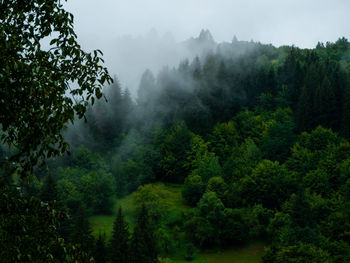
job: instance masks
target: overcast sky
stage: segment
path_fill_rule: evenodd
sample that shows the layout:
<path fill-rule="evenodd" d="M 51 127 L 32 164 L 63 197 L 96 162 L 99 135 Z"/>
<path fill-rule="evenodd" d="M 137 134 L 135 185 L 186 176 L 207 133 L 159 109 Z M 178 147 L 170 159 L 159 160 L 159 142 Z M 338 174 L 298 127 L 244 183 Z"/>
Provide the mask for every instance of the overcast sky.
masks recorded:
<path fill-rule="evenodd" d="M 241 40 L 253 40 L 276 45 L 293 44 L 303 47 L 312 47 L 319 41 L 334 41 L 341 36 L 350 37 L 350 0 L 344 0 L 68 0 L 65 7 L 75 15 L 75 28 L 82 40 L 96 38 L 105 40 L 122 35 L 143 35 L 154 27 L 160 34 L 171 32 L 178 41 L 197 35 L 202 28 L 208 28 L 217 41 L 231 41 L 234 34 Z"/>
<path fill-rule="evenodd" d="M 188 54 L 179 51 L 169 42 L 157 40 L 155 42 L 149 33 L 154 28 L 158 33 L 158 40 L 169 31 L 177 42 L 198 36 L 201 29 L 209 29 L 217 42 L 231 41 L 235 34 L 239 40 L 251 40 L 274 44 L 275 46 L 286 45 L 295 45 L 301 47 L 313 47 L 319 42 L 334 41 L 343 36 L 350 39 L 350 0 L 68 0 L 64 7 L 75 16 L 75 29 L 79 41 L 86 50 L 101 49 L 104 53 L 106 65 L 112 75 L 116 74 L 124 88 L 128 87 L 134 96 L 138 87 L 139 79 L 146 68 L 151 69 L 155 74 L 164 65 L 174 66 Z"/>

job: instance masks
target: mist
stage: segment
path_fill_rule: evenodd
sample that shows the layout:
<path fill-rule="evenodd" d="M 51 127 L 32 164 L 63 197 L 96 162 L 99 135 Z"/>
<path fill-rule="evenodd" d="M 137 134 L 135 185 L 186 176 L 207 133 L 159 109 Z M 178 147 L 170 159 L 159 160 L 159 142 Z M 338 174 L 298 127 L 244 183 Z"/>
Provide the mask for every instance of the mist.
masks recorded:
<path fill-rule="evenodd" d="M 143 72 L 149 68 L 155 75 L 165 65 L 172 67 L 176 66 L 185 58 L 191 59 L 197 54 L 188 48 L 184 43 L 193 37 L 197 37 L 202 29 L 208 29 L 217 43 L 224 42 L 230 42 L 235 35 L 240 40 L 270 43 L 276 46 L 287 45 L 294 45 L 304 48 L 312 48 L 319 42 L 335 41 L 340 37 L 349 37 L 348 27 L 350 20 L 348 13 L 350 9 L 350 2 L 345 0 L 328 1 L 324 0 L 318 1 L 313 0 L 309 1 L 282 1 L 272 0 L 264 1 L 242 0 L 200 1 L 196 0 L 164 1 L 157 0 L 145 1 L 138 0 L 124 1 L 109 1 L 76 0 L 65 3 L 65 8 L 75 15 L 75 27 L 79 41 L 83 47 L 89 50 L 98 48 L 104 52 L 104 58 L 110 73 L 117 76 L 122 86 L 129 89 L 135 99 L 139 82 Z"/>

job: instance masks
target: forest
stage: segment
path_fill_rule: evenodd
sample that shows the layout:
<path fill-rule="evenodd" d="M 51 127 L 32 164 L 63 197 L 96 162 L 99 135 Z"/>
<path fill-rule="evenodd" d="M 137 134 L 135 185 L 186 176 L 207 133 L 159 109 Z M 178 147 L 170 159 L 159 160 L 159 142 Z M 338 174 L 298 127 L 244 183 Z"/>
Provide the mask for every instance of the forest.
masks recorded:
<path fill-rule="evenodd" d="M 85 117 L 74 115 L 74 124 L 69 124 L 61 135 L 71 146 L 65 154 L 48 159 L 43 167 L 34 166 L 33 171 L 22 180 L 15 179 L 16 189 L 0 199 L 0 255 L 4 262 L 51 262 L 40 254 L 48 252 L 52 262 L 69 262 L 63 244 L 71 245 L 68 250 L 77 256 L 74 262 L 120 263 L 191 262 L 223 262 L 203 256 L 207 251 L 220 251 L 257 243 L 264 247 L 258 259 L 243 262 L 285 263 L 300 262 L 339 263 L 350 262 L 350 44 L 344 36 L 335 42 L 319 43 L 313 49 L 305 49 L 294 46 L 275 46 L 252 41 L 241 41 L 234 37 L 232 42 L 216 44 L 208 31 L 204 31 L 189 44 L 201 44 L 201 53 L 192 59 L 185 59 L 176 67 L 165 67 L 159 72 L 145 71 L 139 84 L 136 99 L 120 84 L 117 77 L 101 86 L 100 99 L 86 105 Z M 0 147 L 0 159 L 4 160 L 17 151 L 4 143 Z M 42 233 L 43 252 L 40 244 L 30 244 Z M 57 215 L 45 214 L 46 205 Z M 8 248 L 9 244 L 17 244 L 17 248 Z M 0 175 L 6 174 L 6 169 L 2 168 Z M 21 201 L 11 202 L 11 196 Z M 36 213 L 28 212 L 31 206 Z M 17 216 L 14 211 L 21 211 Z"/>

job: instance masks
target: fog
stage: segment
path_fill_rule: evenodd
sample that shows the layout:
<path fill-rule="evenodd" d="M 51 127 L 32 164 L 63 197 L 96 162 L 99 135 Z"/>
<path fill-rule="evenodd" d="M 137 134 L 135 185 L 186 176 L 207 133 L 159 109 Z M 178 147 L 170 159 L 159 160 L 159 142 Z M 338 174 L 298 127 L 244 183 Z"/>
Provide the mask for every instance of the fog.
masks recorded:
<path fill-rule="evenodd" d="M 174 1 L 154 0 L 132 0 L 122 1 L 102 0 L 98 1 L 88 0 L 68 0 L 64 7 L 75 15 L 75 27 L 79 41 L 83 47 L 89 50 L 98 48 L 103 51 L 107 67 L 112 75 L 116 74 L 124 88 L 129 88 L 133 96 L 135 96 L 139 80 L 143 72 L 147 67 L 155 73 L 164 65 L 175 66 L 184 58 L 195 54 L 189 51 L 182 43 L 192 37 L 197 37 L 202 28 L 209 29 L 216 42 L 231 41 L 234 35 L 240 40 L 252 40 L 264 43 L 271 43 L 276 46 L 285 45 L 294 45 L 305 48 L 312 48 L 319 42 L 335 41 L 342 36 L 349 38 L 349 31 L 350 17 L 347 13 L 350 9 L 350 1 L 346 0 L 289 0 L 285 1 L 275 0 L 260 1 L 256 0 L 178 0 Z"/>

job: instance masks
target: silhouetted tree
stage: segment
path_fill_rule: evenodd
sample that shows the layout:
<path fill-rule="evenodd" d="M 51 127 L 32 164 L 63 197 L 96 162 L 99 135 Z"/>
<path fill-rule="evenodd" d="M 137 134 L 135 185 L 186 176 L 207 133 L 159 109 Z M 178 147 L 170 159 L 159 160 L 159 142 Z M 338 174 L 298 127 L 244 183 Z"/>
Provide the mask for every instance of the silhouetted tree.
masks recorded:
<path fill-rule="evenodd" d="M 86 214 L 85 209 L 82 205 L 78 210 L 76 214 L 73 219 L 73 227 L 71 236 L 71 240 L 73 244 L 77 244 L 80 245 L 83 250 L 87 252 L 92 250 L 94 246 L 94 240 L 91 234 L 92 232 L 90 224 L 86 217 Z"/>
<path fill-rule="evenodd" d="M 97 241 L 96 242 L 95 247 L 93 252 L 93 256 L 95 260 L 96 263 L 106 263 L 107 261 L 107 250 L 105 244 L 105 238 L 104 234 L 102 237 L 101 233 L 99 233 L 99 237 Z"/>
<path fill-rule="evenodd" d="M 112 263 L 126 263 L 130 262 L 129 251 L 130 253 L 129 244 L 129 236 L 128 225 L 125 221 L 122 211 L 122 208 L 119 208 L 117 216 L 114 222 L 112 235 L 109 248 L 110 254 L 110 259 Z"/>
<path fill-rule="evenodd" d="M 157 243 L 156 241 L 153 227 L 150 221 L 147 208 L 145 204 L 143 204 L 139 215 L 136 227 L 135 227 L 131 242 L 130 261 L 132 263 L 154 263 L 158 262 L 157 257 Z"/>

